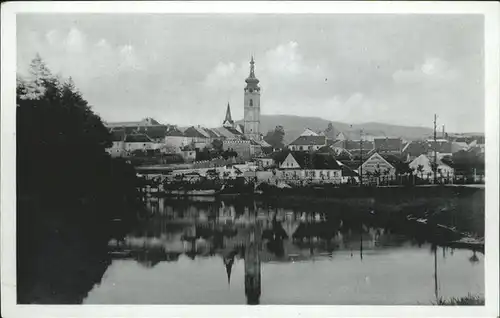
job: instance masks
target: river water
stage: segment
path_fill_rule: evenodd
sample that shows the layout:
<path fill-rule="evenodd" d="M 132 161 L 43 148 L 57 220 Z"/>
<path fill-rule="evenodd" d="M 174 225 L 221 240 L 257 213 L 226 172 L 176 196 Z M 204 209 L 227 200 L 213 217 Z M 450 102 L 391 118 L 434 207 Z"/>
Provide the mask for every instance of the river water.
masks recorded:
<path fill-rule="evenodd" d="M 379 228 L 348 226 L 341 220 L 330 221 L 327 215 L 280 208 L 262 209 L 250 204 L 236 206 L 223 201 L 207 202 L 181 202 L 159 199 L 148 202 L 148 208 L 153 216 L 144 220 L 122 240 L 110 242 L 112 260 L 99 283 L 95 285 L 84 300 L 84 304 L 246 304 L 387 305 L 431 305 L 438 298 L 463 297 L 470 293 L 484 295 L 484 254 L 464 249 L 433 248 L 430 244 Z"/>

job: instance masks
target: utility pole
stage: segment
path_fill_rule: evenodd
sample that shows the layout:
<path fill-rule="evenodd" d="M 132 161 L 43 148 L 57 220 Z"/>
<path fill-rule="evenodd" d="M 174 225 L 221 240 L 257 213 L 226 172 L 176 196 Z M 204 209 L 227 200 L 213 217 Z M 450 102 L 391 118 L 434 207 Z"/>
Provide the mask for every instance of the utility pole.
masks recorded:
<path fill-rule="evenodd" d="M 437 145 L 436 126 L 437 115 L 435 113 L 434 115 L 434 165 L 433 169 L 434 175 L 434 184 L 437 184 L 437 154 L 436 149 Z"/>
<path fill-rule="evenodd" d="M 360 174 L 360 185 L 362 188 L 363 184 L 363 175 L 362 171 L 363 157 L 363 146 L 362 139 L 363 131 L 361 128 L 360 133 L 360 170 L 359 168 Z"/>

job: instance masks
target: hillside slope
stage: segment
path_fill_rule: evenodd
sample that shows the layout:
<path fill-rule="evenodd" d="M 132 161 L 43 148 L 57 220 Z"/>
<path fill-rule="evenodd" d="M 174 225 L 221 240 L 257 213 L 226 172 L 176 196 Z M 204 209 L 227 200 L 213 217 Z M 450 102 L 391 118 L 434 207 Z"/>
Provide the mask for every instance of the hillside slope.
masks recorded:
<path fill-rule="evenodd" d="M 294 140 L 307 128 L 316 131 L 324 131 L 331 122 L 336 132 L 343 131 L 350 131 L 352 130 L 359 131 L 362 127 L 366 133 L 378 136 L 399 137 L 410 140 L 413 140 L 430 136 L 433 132 L 432 128 L 394 125 L 380 123 L 348 124 L 339 122 L 329 121 L 321 118 L 313 117 L 305 117 L 289 115 L 261 115 L 261 131 L 264 135 L 269 131 L 273 130 L 278 125 L 284 126 L 285 132 L 285 142 L 288 143 Z M 240 120 L 236 122 L 243 125 L 243 120 Z"/>

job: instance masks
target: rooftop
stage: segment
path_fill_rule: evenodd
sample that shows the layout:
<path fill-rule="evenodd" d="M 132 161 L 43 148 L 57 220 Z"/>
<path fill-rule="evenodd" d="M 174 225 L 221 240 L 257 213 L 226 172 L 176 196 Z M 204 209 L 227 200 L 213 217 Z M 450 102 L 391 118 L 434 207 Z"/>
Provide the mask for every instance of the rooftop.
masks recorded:
<path fill-rule="evenodd" d="M 381 151 L 383 152 L 387 151 L 396 152 L 401 151 L 403 148 L 403 143 L 401 139 L 402 138 L 377 138 L 375 139 L 374 140 L 374 147 L 377 151 Z"/>
<path fill-rule="evenodd" d="M 145 134 L 142 134 L 139 133 L 135 134 L 131 134 L 126 136 L 125 138 L 125 142 L 143 142 L 141 143 L 148 142 L 152 142 L 150 138 Z"/>
<path fill-rule="evenodd" d="M 315 145 L 326 145 L 326 137 L 324 136 L 301 136 L 295 140 L 291 143 L 288 145 L 312 146 Z"/>

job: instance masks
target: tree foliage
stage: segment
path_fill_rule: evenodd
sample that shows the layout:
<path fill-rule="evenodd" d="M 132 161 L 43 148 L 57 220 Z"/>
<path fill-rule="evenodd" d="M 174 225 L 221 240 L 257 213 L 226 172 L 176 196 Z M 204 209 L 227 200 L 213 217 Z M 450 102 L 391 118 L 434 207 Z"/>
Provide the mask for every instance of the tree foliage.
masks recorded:
<path fill-rule="evenodd" d="M 284 147 L 284 140 L 285 132 L 283 126 L 275 126 L 277 127 L 273 130 L 275 131 L 270 131 L 264 136 L 264 140 L 268 143 L 275 149 L 280 149 Z"/>
<path fill-rule="evenodd" d="M 60 249 L 71 249 L 75 251 L 94 251 L 96 246 L 105 247 L 110 237 L 112 219 L 133 220 L 136 214 L 137 200 L 136 185 L 137 179 L 133 167 L 121 159 L 112 159 L 104 149 L 112 144 L 110 134 L 98 115 L 94 113 L 71 79 L 63 80 L 53 75 L 40 57 L 36 56 L 31 64 L 30 75 L 17 78 L 16 136 L 17 140 L 16 154 L 17 158 L 17 200 L 18 295 L 20 303 L 33 301 L 29 293 L 35 283 L 41 288 L 50 288 L 44 292 L 52 298 L 48 300 L 36 300 L 43 302 L 57 302 L 78 301 L 102 275 L 105 267 L 101 266 L 88 272 L 82 271 L 82 260 L 92 259 L 95 255 L 74 255 L 68 258 Z M 89 286 L 73 285 L 60 281 L 58 277 L 72 277 L 80 275 L 90 275 Z M 64 246 L 56 248 L 62 241 Z"/>

